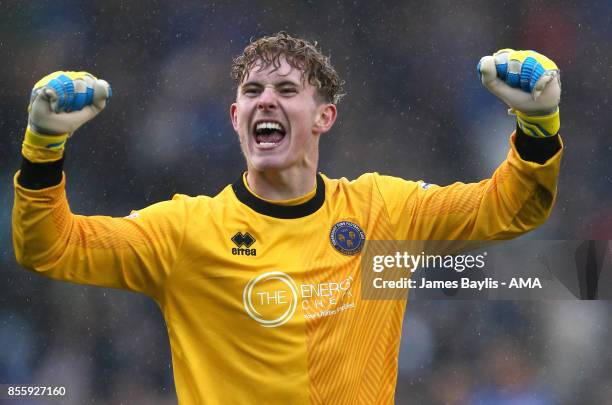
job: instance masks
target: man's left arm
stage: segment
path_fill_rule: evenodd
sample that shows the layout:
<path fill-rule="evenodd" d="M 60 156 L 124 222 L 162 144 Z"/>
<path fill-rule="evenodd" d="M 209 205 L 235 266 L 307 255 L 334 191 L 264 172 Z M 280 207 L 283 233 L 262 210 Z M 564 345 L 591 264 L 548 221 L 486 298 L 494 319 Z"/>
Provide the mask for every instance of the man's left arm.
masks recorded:
<path fill-rule="evenodd" d="M 560 84 L 559 71 L 554 62 L 542 55 L 532 51 L 516 51 L 504 49 L 482 59 L 478 65 L 478 72 L 484 85 L 510 107 L 510 112 L 517 116 L 517 128 L 511 139 L 511 148 L 506 159 L 489 179 L 470 184 L 457 183 L 444 187 L 433 186 L 386 177 L 378 178 L 378 187 L 387 206 L 392 224 L 397 228 L 397 239 L 432 240 L 450 240 L 463 239 L 482 240 L 511 238 L 533 229 L 545 221 L 552 209 L 556 194 L 562 144 L 558 134 L 560 123 L 559 116 Z"/>
<path fill-rule="evenodd" d="M 545 221 L 549 216 L 556 196 L 558 175 L 562 145 L 559 135 L 560 123 L 560 115 L 559 106 L 561 93 L 560 70 L 550 58 L 534 51 L 517 51 L 510 49 L 502 49 L 490 56 L 482 57 L 477 66 L 477 71 L 484 86 L 506 104 L 509 108 L 509 113 L 516 115 L 516 130 L 511 139 L 511 150 L 505 165 L 514 166 L 506 170 L 512 177 L 504 179 L 507 184 L 505 192 L 493 197 L 502 199 L 524 194 L 525 190 L 533 190 L 531 198 L 528 198 L 512 220 L 513 225 L 507 229 L 511 232 L 501 237 L 512 237 L 532 229 Z M 498 205 L 503 205 L 504 201 L 488 202 L 496 208 L 482 207 L 491 209 L 490 215 L 499 212 Z M 472 235 L 476 238 L 488 239 L 489 235 L 485 234 Z M 525 175 L 524 181 L 519 180 Z"/>

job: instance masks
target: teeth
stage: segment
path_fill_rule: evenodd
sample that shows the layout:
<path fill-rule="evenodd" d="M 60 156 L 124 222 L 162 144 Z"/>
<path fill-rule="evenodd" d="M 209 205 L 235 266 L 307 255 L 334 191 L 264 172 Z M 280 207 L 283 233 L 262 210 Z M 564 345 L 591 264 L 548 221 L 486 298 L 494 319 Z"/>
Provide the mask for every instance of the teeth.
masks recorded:
<path fill-rule="evenodd" d="M 269 129 L 281 131 L 282 129 L 281 125 L 275 122 L 261 122 L 256 125 L 256 130 Z"/>

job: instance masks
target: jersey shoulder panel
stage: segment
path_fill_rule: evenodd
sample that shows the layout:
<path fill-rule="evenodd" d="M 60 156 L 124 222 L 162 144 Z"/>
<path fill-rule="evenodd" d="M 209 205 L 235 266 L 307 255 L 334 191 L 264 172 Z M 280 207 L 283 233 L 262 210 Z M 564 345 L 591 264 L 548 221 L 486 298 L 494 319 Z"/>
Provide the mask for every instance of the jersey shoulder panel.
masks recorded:
<path fill-rule="evenodd" d="M 377 172 L 363 174 L 354 180 L 349 180 L 345 178 L 337 179 L 326 179 L 329 183 L 331 191 L 337 193 L 341 191 L 349 194 L 366 195 L 374 199 L 382 199 L 384 203 L 392 208 L 396 208 L 395 206 L 404 202 L 420 190 L 426 190 L 431 187 L 437 186 L 421 181 L 412 181 L 388 175 L 382 175 Z"/>
<path fill-rule="evenodd" d="M 231 186 L 226 186 L 223 190 L 213 197 L 205 195 L 198 195 L 194 196 L 178 193 L 172 197 L 172 201 L 182 202 L 190 215 L 196 215 L 200 216 L 226 204 L 231 201 Z"/>
<path fill-rule="evenodd" d="M 173 201 L 178 201 L 183 202 L 187 215 L 187 227 L 190 231 L 197 230 L 201 231 L 205 229 L 209 230 L 220 227 L 225 228 L 231 220 L 242 217 L 241 213 L 242 208 L 240 203 L 235 196 L 230 185 L 228 185 L 214 197 L 204 195 L 190 196 L 182 194 L 177 194 L 173 197 Z"/>
<path fill-rule="evenodd" d="M 344 177 L 337 179 L 331 179 L 323 176 L 329 186 L 334 190 L 339 188 L 355 192 L 363 191 L 374 187 L 379 189 L 380 193 L 391 194 L 402 193 L 407 190 L 416 191 L 418 187 L 425 189 L 435 186 L 421 180 L 417 181 L 408 180 L 398 177 L 388 175 L 384 175 L 377 172 L 369 172 L 361 175 L 352 181 Z"/>
<path fill-rule="evenodd" d="M 322 174 L 324 180 L 326 185 L 327 192 L 332 196 L 336 195 L 338 193 L 355 193 L 364 192 L 371 189 L 374 184 L 374 177 L 377 173 L 367 173 L 360 175 L 357 179 L 350 180 L 345 177 L 343 177 L 336 179 L 329 178 Z"/>
<path fill-rule="evenodd" d="M 233 191 L 231 185 L 227 185 L 217 194 L 213 197 L 203 196 L 198 196 L 198 203 L 201 208 L 204 208 L 210 212 L 225 212 L 228 208 L 234 210 L 238 208 L 240 204 Z"/>
<path fill-rule="evenodd" d="M 401 178 L 377 173 L 373 173 L 372 178 L 373 186 L 387 214 L 394 234 L 394 239 L 403 239 L 404 230 L 409 224 L 420 199 L 420 194 L 428 189 L 430 185 L 421 181 L 417 182 Z"/>
<path fill-rule="evenodd" d="M 336 205 L 346 205 L 357 207 L 371 204 L 373 196 L 373 173 L 366 173 L 353 180 L 350 180 L 344 177 L 337 179 L 330 179 L 322 174 L 326 187 L 326 199 L 329 204 Z"/>
<path fill-rule="evenodd" d="M 377 173 L 366 173 L 353 180 L 345 178 L 335 179 L 330 179 L 324 178 L 326 183 L 326 199 L 331 206 L 338 212 L 349 217 L 361 218 L 360 217 L 371 219 L 373 215 L 378 218 L 380 214 L 384 214 L 387 211 L 385 205 L 377 186 L 376 181 Z"/>

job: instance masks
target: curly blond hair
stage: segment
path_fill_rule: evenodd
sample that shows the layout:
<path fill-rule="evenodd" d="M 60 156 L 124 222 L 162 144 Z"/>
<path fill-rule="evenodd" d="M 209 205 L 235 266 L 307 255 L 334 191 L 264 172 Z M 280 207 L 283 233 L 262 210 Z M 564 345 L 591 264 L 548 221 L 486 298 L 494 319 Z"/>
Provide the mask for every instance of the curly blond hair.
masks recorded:
<path fill-rule="evenodd" d="M 263 37 L 251 42 L 244 50 L 242 54 L 234 58 L 231 70 L 231 76 L 237 89 L 255 65 L 259 65 L 258 72 L 273 65 L 275 71 L 280 68 L 282 56 L 289 65 L 302 71 L 303 78 L 307 79 L 309 83 L 317 88 L 318 95 L 326 102 L 337 104 L 344 95 L 343 90 L 344 82 L 330 63 L 330 58 L 322 54 L 317 48 L 317 42 L 312 43 L 304 39 L 294 37 L 283 31 L 274 35 Z"/>

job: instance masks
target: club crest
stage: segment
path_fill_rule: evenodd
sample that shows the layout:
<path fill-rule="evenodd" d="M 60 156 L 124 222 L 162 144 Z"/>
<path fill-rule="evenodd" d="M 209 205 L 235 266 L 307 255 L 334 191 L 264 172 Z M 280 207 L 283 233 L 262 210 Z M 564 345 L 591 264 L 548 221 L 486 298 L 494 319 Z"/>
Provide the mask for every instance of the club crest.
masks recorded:
<path fill-rule="evenodd" d="M 365 235 L 362 229 L 355 223 L 348 221 L 342 221 L 335 224 L 332 228 L 330 234 L 330 240 L 333 247 L 342 254 L 349 255 L 354 255 L 360 252 L 365 242 Z"/>

